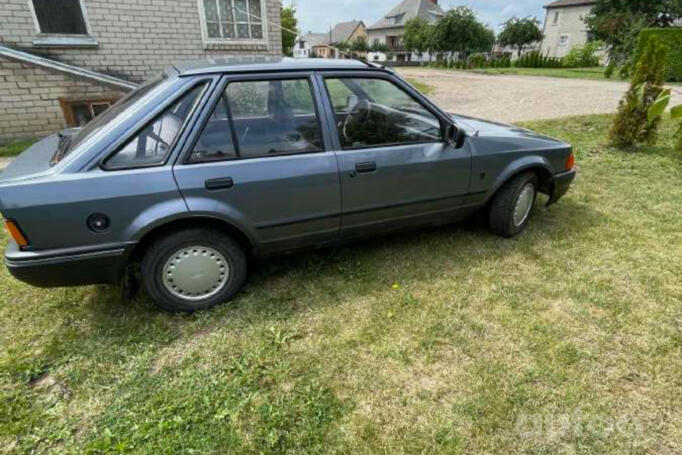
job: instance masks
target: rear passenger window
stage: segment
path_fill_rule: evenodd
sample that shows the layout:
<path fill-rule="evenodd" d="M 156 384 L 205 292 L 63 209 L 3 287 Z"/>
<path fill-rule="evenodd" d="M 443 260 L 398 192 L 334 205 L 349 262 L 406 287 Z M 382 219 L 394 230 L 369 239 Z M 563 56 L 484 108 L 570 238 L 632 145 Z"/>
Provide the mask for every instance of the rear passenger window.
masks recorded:
<path fill-rule="evenodd" d="M 242 81 L 229 83 L 202 132 L 188 161 L 193 163 L 226 160 L 240 158 L 251 158 L 323 151 L 323 147 L 315 103 L 308 78 L 296 79 L 259 81 Z"/>
<path fill-rule="evenodd" d="M 193 110 L 201 93 L 206 84 L 201 84 L 189 91 L 152 121 L 113 155 L 104 162 L 104 168 L 110 170 L 126 168 L 147 167 L 160 165 L 165 162 L 183 125 Z"/>

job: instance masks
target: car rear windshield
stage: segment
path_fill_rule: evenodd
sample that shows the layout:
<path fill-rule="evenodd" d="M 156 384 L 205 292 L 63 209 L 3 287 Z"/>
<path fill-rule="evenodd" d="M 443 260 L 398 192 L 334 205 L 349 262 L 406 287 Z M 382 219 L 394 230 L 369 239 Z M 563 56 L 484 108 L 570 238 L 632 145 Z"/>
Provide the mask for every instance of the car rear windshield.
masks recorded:
<path fill-rule="evenodd" d="M 60 143 L 60 148 L 51 163 L 56 164 L 87 139 L 111 122 L 121 114 L 157 87 L 167 80 L 166 74 L 150 81 L 131 92 L 114 104 L 105 111 L 90 122 L 73 136 L 69 137 L 63 137 Z"/>

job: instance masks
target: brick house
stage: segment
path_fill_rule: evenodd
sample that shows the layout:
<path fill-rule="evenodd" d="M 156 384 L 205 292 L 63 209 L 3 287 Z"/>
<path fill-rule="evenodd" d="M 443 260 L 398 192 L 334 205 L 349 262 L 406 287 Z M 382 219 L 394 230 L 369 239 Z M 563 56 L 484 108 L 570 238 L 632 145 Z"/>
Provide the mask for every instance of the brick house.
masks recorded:
<path fill-rule="evenodd" d="M 280 0 L 3 0 L 0 10 L 0 142 L 22 138 L 46 135 L 67 126 L 81 126 L 139 83 L 156 75 L 175 61 L 225 56 L 243 56 L 281 55 Z"/>

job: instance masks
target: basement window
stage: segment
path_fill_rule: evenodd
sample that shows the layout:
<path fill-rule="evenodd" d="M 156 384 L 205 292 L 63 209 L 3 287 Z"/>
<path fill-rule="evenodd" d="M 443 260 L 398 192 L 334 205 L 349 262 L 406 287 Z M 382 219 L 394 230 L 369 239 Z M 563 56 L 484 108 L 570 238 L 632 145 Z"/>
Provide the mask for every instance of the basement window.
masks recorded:
<path fill-rule="evenodd" d="M 30 4 L 33 11 L 39 33 L 44 34 L 87 35 L 88 30 L 84 13 L 84 7 L 80 0 L 31 0 Z"/>
<path fill-rule="evenodd" d="M 60 98 L 60 103 L 66 122 L 69 127 L 82 127 L 91 121 L 96 117 L 108 109 L 114 100 L 108 99 L 103 99 L 79 101 L 67 101 Z"/>

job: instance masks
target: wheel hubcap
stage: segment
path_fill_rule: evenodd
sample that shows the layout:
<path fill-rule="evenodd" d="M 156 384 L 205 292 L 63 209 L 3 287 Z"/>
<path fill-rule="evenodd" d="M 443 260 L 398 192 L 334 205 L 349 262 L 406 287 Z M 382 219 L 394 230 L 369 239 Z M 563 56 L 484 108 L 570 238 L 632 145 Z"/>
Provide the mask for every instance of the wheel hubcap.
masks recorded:
<path fill-rule="evenodd" d="M 517 227 L 523 224 L 527 219 L 530 213 L 535 197 L 535 186 L 531 183 L 527 183 L 522 189 L 518 197 L 514 211 L 513 218 L 514 223 Z"/>
<path fill-rule="evenodd" d="M 227 282 L 229 275 L 229 266 L 224 256 L 212 248 L 201 246 L 193 246 L 181 249 L 174 253 L 166 262 L 163 269 L 163 283 L 167 290 L 175 296 L 185 300 L 201 300 L 211 297 L 220 292 Z"/>

